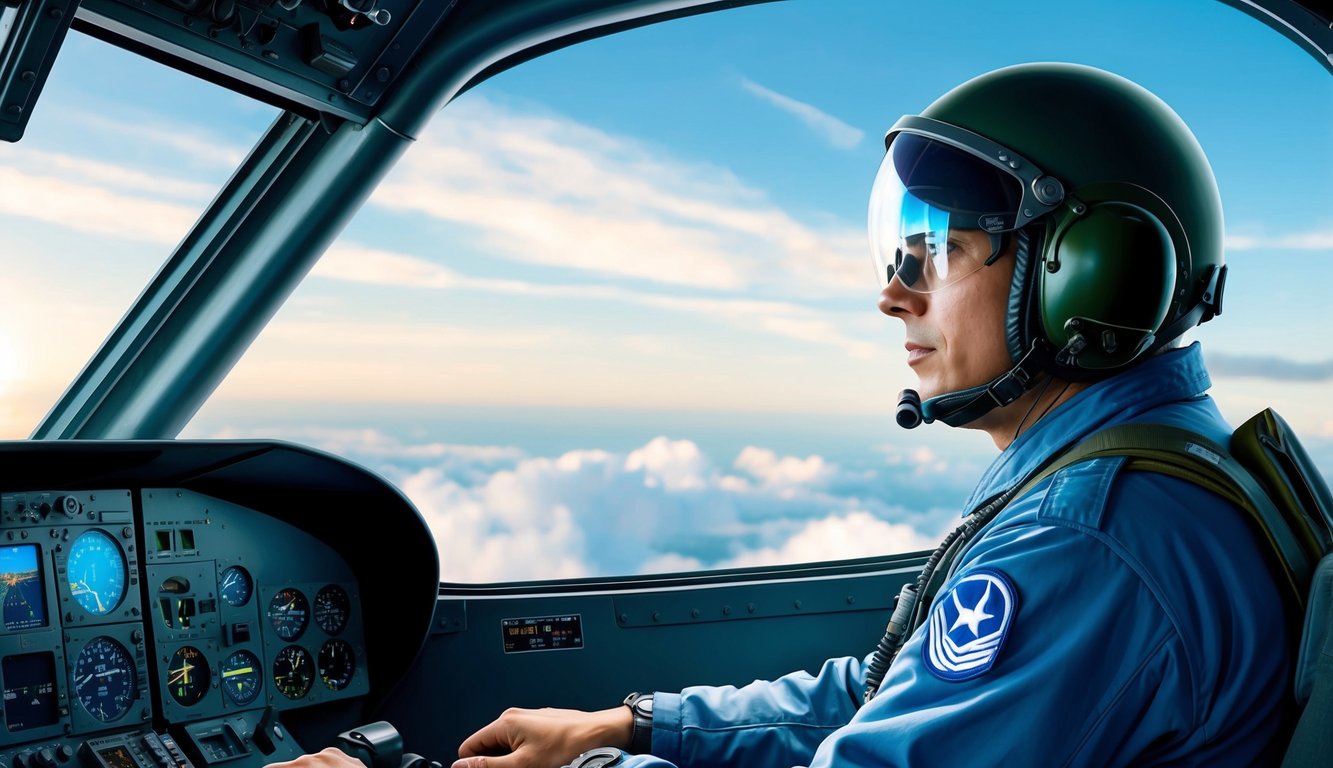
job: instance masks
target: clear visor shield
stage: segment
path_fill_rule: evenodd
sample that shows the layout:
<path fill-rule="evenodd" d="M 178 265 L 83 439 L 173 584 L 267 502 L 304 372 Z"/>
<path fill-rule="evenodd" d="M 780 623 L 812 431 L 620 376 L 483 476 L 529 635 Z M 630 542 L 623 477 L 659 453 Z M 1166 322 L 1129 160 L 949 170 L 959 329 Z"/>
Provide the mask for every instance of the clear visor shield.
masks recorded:
<path fill-rule="evenodd" d="M 870 195 L 869 232 L 874 262 L 883 288 L 897 275 L 904 288 L 920 293 L 936 292 L 972 274 L 994 259 L 1001 233 L 1012 231 L 1050 210 L 1053 206 L 1025 199 L 1025 178 L 1003 163 L 949 141 L 915 133 L 903 132 L 893 134 Z M 977 241 L 995 244 L 995 248 L 976 248 Z"/>

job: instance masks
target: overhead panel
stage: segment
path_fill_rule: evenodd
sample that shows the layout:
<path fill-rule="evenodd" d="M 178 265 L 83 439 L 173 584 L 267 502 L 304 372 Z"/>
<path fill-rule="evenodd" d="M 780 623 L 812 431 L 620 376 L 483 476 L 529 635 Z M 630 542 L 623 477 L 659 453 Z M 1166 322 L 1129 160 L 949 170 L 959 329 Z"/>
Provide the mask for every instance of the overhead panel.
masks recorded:
<path fill-rule="evenodd" d="M 284 108 L 311 114 L 321 113 L 364 123 L 428 37 L 455 6 L 454 0 L 83 0 L 74 27 L 157 59 L 209 80 Z"/>

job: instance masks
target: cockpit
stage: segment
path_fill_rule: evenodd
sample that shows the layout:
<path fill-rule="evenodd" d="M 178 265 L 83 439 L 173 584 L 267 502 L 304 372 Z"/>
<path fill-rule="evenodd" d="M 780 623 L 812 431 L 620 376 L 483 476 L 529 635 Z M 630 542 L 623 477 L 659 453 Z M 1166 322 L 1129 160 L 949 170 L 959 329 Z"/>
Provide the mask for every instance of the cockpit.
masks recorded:
<path fill-rule="evenodd" d="M 584 709 L 618 705 L 628 692 L 744 684 L 872 648 L 989 456 L 949 437 L 928 445 L 866 437 L 894 430 L 880 346 L 900 355 L 871 314 L 877 275 L 864 251 L 865 196 L 883 151 L 880 134 L 934 78 L 957 73 L 920 61 L 858 59 L 840 49 L 869 19 L 888 29 L 880 0 L 0 0 L 0 768 L 255 768 L 339 744 L 376 768 L 416 755 L 448 765 L 463 740 L 510 706 Z M 1290 180 L 1290 215 L 1267 230 L 1255 222 L 1285 204 L 1253 190 L 1283 184 L 1256 169 L 1254 147 L 1315 143 L 1292 115 L 1291 136 L 1238 125 L 1254 108 L 1217 106 L 1226 84 L 1199 96 L 1183 79 L 1162 85 L 1197 98 L 1194 112 L 1214 135 L 1235 127 L 1242 138 L 1228 144 L 1223 190 L 1242 188 L 1274 207 L 1236 216 L 1230 309 L 1238 317 L 1282 305 L 1304 313 L 1285 326 L 1248 327 L 1234 322 L 1210 363 L 1237 414 L 1277 394 L 1333 460 L 1323 389 L 1332 376 L 1328 350 L 1273 327 L 1314 327 L 1324 290 L 1297 258 L 1327 255 L 1325 173 Z M 173 104 L 208 132 L 156 125 L 137 102 L 115 123 L 97 121 L 104 104 L 38 118 L 61 95 L 52 71 L 75 39 L 200 82 L 214 101 Z M 1321 78 L 1307 105 L 1319 124 L 1327 111 L 1333 19 L 1314 2 L 1224 0 L 1207 24 L 1230 25 L 1241 19 Z M 691 26 L 679 38 L 631 38 L 661 59 L 650 84 L 620 61 L 636 42 L 554 74 L 540 72 L 487 102 L 482 86 L 596 41 L 609 42 L 658 27 L 796 5 L 792 35 L 769 44 L 749 40 L 746 15 L 707 37 Z M 28 199 L 36 169 L 68 165 L 61 151 L 137 131 L 144 171 L 88 163 L 88 175 L 113 193 L 57 180 Z M 293 422 L 393 424 L 405 441 L 430 432 L 427 422 L 448 422 L 444 442 L 398 443 L 400 462 L 380 460 L 379 432 L 359 445 L 285 428 Z M 803 102 L 755 80 L 727 55 L 705 77 L 727 86 L 705 94 L 686 65 L 704 49 L 785 61 Z M 970 66 L 993 68 L 994 9 L 948 3 Z M 8 386 L 45 353 L 67 363 L 35 411 Z M 562 120 L 549 96 L 617 75 L 622 90 L 588 96 L 579 119 Z M 665 142 L 677 135 L 744 157 L 734 168 Z M 819 92 L 856 92 L 845 121 L 811 106 Z M 1157 6 L 1130 9 L 1124 28 L 1105 32 L 1136 44 Z M 1333 155 L 1284 153 L 1282 169 L 1333 169 Z M 610 438 L 609 423 L 654 399 L 653 418 Z M 592 119 L 645 123 L 658 132 L 638 144 Z M 219 185 L 163 170 L 209 158 Z M 1026 57 L 1076 58 L 1060 39 L 1021 49 Z M 1216 58 L 1208 26 L 1179 25 L 1180 36 Z M 23 267 L 44 261 L 87 274 L 26 279 Z M 736 126 L 729 105 L 741 98 L 771 117 Z M 63 344 L 97 322 L 91 354 L 69 352 Z M 384 387 L 378 402 L 344 422 L 345 403 Z M 809 20 L 823 11 L 849 12 L 833 36 Z M 114 205 L 114 190 L 152 191 L 133 210 Z M 31 233 L 31 221 L 80 232 L 70 240 Z M 430 158 L 423 171 L 393 176 L 413 151 Z M 100 88 L 104 58 L 72 76 Z M 373 225 L 354 218 L 364 205 L 392 215 Z M 542 402 L 561 416 L 521 402 L 531 392 L 557 391 Z M 151 76 L 120 85 L 159 98 Z M 1028 30 L 1039 22 L 1021 10 L 1001 19 Z M 853 51 L 883 53 L 883 41 L 856 39 Z M 548 197 L 531 202 L 511 187 L 543 187 Z M 672 41 L 705 39 L 678 59 Z M 354 287 L 299 293 L 320 280 Z M 8 335 L 41 352 L 7 352 Z M 426 467 L 419 457 L 469 456 Z M 264 348 L 266 326 L 287 334 Z M 790 411 L 792 422 L 770 423 L 769 413 Z"/>
<path fill-rule="evenodd" d="M 438 562 L 420 517 L 400 493 L 376 476 L 330 455 L 289 444 L 153 442 L 6 445 L 0 511 L 4 527 L 0 672 L 4 687 L 4 728 L 0 759 L 16 768 L 97 765 L 119 768 L 218 764 L 257 765 L 294 758 L 310 743 L 331 743 L 339 723 L 349 723 L 404 673 L 429 625 Z"/>

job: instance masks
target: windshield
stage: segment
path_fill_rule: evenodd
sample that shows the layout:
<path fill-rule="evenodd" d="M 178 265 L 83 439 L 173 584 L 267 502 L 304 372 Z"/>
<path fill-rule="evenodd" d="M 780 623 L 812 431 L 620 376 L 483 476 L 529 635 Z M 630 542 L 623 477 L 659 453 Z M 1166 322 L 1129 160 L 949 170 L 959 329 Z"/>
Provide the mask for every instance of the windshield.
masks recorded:
<path fill-rule="evenodd" d="M 1326 179 L 1333 175 L 1333 82 L 1317 63 L 1278 34 L 1222 3 L 1031 3 L 1005 16 L 1012 28 L 1042 31 L 1001 37 L 970 3 L 886 4 L 877 0 L 809 1 L 748 7 L 634 30 L 543 56 L 472 89 L 439 114 L 183 433 L 183 437 L 279 437 L 312 444 L 362 462 L 400 486 L 435 531 L 445 581 L 491 581 L 632 574 L 826 560 L 933 548 L 995 452 L 986 435 L 937 427 L 905 433 L 892 423 L 896 393 L 914 382 L 904 360 L 902 328 L 874 310 L 878 287 L 864 229 L 866 202 L 889 125 L 968 77 L 1021 60 L 1069 60 L 1113 70 L 1155 91 L 1182 115 L 1211 157 L 1226 207 L 1230 278 L 1224 315 L 1191 335 L 1204 343 L 1219 403 L 1233 424 L 1270 404 L 1293 423 L 1324 468 L 1333 467 L 1333 412 L 1323 395 L 1333 374 L 1333 346 L 1311 338 L 1333 270 L 1333 221 Z M 159 141 L 154 151 L 112 162 L 101 146 L 89 150 L 102 161 L 168 182 L 128 190 L 110 178 L 95 182 L 112 200 L 168 200 L 180 221 L 164 232 L 169 216 L 117 215 L 97 231 L 72 216 L 50 225 L 31 212 L 3 209 L 5 227 L 48 228 L 6 266 L 31 283 L 22 325 L 5 325 L 16 369 L 50 371 L 5 384 L 32 402 L 9 413 L 8 435 L 25 435 L 190 222 L 227 169 L 182 166 Z M 200 102 L 219 105 L 216 117 L 162 97 L 130 118 L 142 136 L 189 137 L 193 162 L 236 160 L 273 114 L 221 91 Z M 6 168 L 55 167 L 41 152 L 72 152 L 73 139 L 36 142 L 39 114 L 24 144 L 2 150 Z M 84 297 L 71 311 L 90 316 L 82 336 L 42 319 L 42 296 Z M 57 97 L 54 77 L 41 109 L 80 103 L 79 94 Z M 896 35 L 945 21 L 948 36 Z M 49 276 L 33 262 L 64 265 Z"/>
<path fill-rule="evenodd" d="M 69 34 L 21 143 L 0 142 L 0 272 L 4 274 L 3 317 L 0 321 L 0 438 L 26 438 L 107 335 L 278 112 L 273 109 L 76 33 Z"/>

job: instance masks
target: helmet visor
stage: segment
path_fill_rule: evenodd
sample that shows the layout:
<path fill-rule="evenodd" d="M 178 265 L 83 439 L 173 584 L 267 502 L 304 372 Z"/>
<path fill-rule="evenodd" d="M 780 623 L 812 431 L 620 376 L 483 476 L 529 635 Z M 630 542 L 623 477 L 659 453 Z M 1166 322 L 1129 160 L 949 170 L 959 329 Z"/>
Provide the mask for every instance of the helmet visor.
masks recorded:
<path fill-rule="evenodd" d="M 950 232 L 969 231 L 996 235 L 1014 230 L 1053 208 L 1025 198 L 1026 178 L 1036 170 L 1028 165 L 1012 161 L 1015 157 L 977 135 L 918 117 L 913 123 L 930 123 L 934 127 L 953 129 L 949 136 L 900 129 L 890 133 L 888 147 L 872 189 L 869 211 L 869 231 L 874 261 L 883 286 L 896 274 L 907 289 L 922 293 L 936 292 L 981 269 L 995 254 L 960 248 L 950 237 Z M 986 146 L 971 147 L 969 140 Z M 998 246 L 998 237 L 990 239 Z"/>

